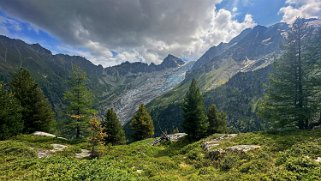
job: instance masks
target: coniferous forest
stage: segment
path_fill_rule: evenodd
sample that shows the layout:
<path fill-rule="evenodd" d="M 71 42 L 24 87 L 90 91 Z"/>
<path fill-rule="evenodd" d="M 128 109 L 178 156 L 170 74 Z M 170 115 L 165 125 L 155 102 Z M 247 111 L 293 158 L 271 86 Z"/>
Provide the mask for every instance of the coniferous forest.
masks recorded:
<path fill-rule="evenodd" d="M 271 11 L 280 6 L 278 13 L 273 20 L 266 15 L 261 19 L 254 14 L 244 14 L 244 8 L 251 13 L 251 7 L 262 8 L 258 2 L 248 3 L 183 1 L 163 2 L 136 1 L 124 3 L 105 0 L 83 6 L 85 2 L 31 1 L 28 6 L 22 6 L 23 1 L 15 0 L 11 2 L 0 1 L 0 180 L 321 180 L 321 170 L 321 4 L 317 1 L 303 1 L 298 4 L 291 1 L 277 2 L 271 1 L 275 6 L 263 6 Z M 295 16 L 289 12 L 295 9 L 302 16 Z M 301 9 L 316 7 L 308 13 Z M 67 11 L 62 5 L 74 7 Z M 204 16 L 206 12 L 211 14 L 212 19 Z M 47 8 L 44 13 L 39 7 Z M 54 13 L 60 20 L 56 20 Z"/>

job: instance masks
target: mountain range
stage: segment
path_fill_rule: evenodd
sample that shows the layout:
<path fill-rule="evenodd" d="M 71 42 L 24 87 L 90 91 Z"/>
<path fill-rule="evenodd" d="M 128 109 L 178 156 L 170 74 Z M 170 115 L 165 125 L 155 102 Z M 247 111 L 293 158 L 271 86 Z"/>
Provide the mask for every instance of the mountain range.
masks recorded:
<path fill-rule="evenodd" d="M 226 112 L 228 116 L 229 126 L 240 131 L 246 131 L 260 129 L 261 123 L 255 114 L 255 110 L 257 102 L 264 92 L 264 85 L 268 80 L 268 75 L 272 68 L 271 64 L 282 54 L 282 47 L 286 41 L 287 33 L 291 26 L 282 22 L 268 27 L 258 25 L 253 28 L 244 30 L 237 36 L 227 43 L 221 43 L 208 49 L 196 62 L 186 62 L 172 55 L 168 55 L 160 65 L 137 62 L 133 63 L 125 62 L 115 66 L 105 68 L 100 65 L 95 65 L 83 57 L 58 54 L 54 55 L 48 50 L 37 44 L 28 44 L 20 40 L 12 39 L 0 35 L 0 81 L 9 82 L 13 74 L 21 67 L 29 70 L 48 98 L 58 116 L 64 103 L 62 94 L 67 88 L 67 81 L 73 66 L 78 66 L 87 73 L 89 80 L 89 86 L 96 98 L 96 109 L 100 111 L 100 115 L 104 114 L 107 108 L 114 107 L 123 124 L 127 123 L 140 103 L 146 104 L 153 118 L 157 135 L 162 130 L 170 131 L 177 127 L 181 129 L 182 116 L 180 107 L 184 96 L 192 79 L 196 79 L 203 93 L 206 105 L 215 103 L 219 109 Z M 312 27 L 321 27 L 321 19 L 307 19 L 308 24 Z"/>
<path fill-rule="evenodd" d="M 95 95 L 96 103 L 95 108 L 103 115 L 107 108 L 114 107 L 120 117 L 120 119 L 123 123 L 128 122 L 133 113 L 140 103 L 147 103 L 156 97 L 168 91 L 184 80 L 186 71 L 190 69 L 194 62 L 186 63 L 180 59 L 172 55 L 168 55 L 161 64 L 157 65 L 138 62 L 134 63 L 127 62 L 111 67 L 104 68 L 100 65 L 95 65 L 83 57 L 66 55 L 60 54 L 54 55 L 48 50 L 37 44 L 28 44 L 20 40 L 12 39 L 4 36 L 0 36 L 0 80 L 8 83 L 12 77 L 20 68 L 24 68 L 28 70 L 42 89 L 52 105 L 53 108 L 57 114 L 61 114 L 61 108 L 64 104 L 63 97 L 63 93 L 68 87 L 67 82 L 73 66 L 78 66 L 87 73 L 89 80 L 88 85 Z"/>

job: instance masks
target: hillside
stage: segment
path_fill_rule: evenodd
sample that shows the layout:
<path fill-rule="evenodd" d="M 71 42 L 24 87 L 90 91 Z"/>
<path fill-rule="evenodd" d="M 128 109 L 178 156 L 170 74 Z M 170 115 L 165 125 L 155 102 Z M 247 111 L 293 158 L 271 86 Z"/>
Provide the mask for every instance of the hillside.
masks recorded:
<path fill-rule="evenodd" d="M 155 99 L 147 105 L 152 114 L 157 126 L 170 131 L 174 128 L 179 126 L 182 120 L 180 107 L 183 101 L 182 96 L 185 94 L 190 83 L 193 78 L 197 81 L 205 97 L 205 101 L 208 105 L 214 103 L 222 110 L 227 112 L 229 125 L 240 131 L 246 131 L 260 129 L 259 121 L 255 116 L 253 112 L 257 101 L 263 94 L 263 84 L 267 82 L 269 73 L 272 68 L 266 68 L 270 65 L 282 55 L 283 47 L 286 41 L 287 31 L 289 31 L 289 25 L 284 23 L 278 23 L 268 27 L 258 25 L 251 29 L 246 29 L 228 43 L 222 43 L 212 47 L 201 56 L 195 63 L 191 70 L 187 72 L 185 80 L 179 85 L 169 92 Z M 309 28 L 313 29 L 320 27 L 320 19 L 305 19 Z M 244 124 L 248 126 L 252 124 L 252 128 L 244 128 Z"/>
<path fill-rule="evenodd" d="M 141 62 L 131 63 L 127 62 L 111 67 L 104 68 L 100 65 L 96 66 L 88 60 L 82 57 L 65 55 L 61 54 L 54 55 L 48 50 L 37 44 L 30 45 L 20 40 L 12 39 L 4 36 L 0 36 L 0 81 L 9 82 L 13 75 L 21 67 L 30 71 L 33 77 L 40 86 L 49 100 L 54 110 L 58 114 L 63 104 L 63 93 L 68 88 L 67 81 L 73 66 L 78 66 L 87 73 L 89 79 L 88 83 L 96 98 L 96 108 L 103 115 L 107 108 L 114 107 L 119 114 L 121 120 L 124 124 L 128 121 L 140 103 L 148 103 L 154 98 L 163 94 L 170 90 L 181 82 L 185 77 L 185 72 L 189 70 L 193 64 L 193 62 L 186 63 L 180 59 L 172 55 L 168 55 L 161 64 L 157 65 L 153 64 L 149 65 Z"/>
<path fill-rule="evenodd" d="M 214 135 L 193 143 L 182 140 L 178 142 L 160 146 L 152 146 L 153 138 L 123 146 L 108 146 L 101 148 L 105 155 L 98 159 L 75 159 L 75 154 L 81 152 L 81 149 L 90 149 L 89 145 L 85 143 L 73 143 L 53 138 L 25 135 L 21 135 L 5 141 L 0 141 L 0 180 L 35 180 L 39 179 L 50 180 L 153 180 L 318 180 L 321 175 L 321 138 L 321 129 L 310 131 L 301 131 L 297 130 L 269 133 L 260 132 L 252 133 L 245 133 L 223 137 L 219 135 Z M 67 147 L 44 158 L 38 158 L 39 152 L 53 149 L 52 143 L 63 145 Z M 211 140 L 219 144 L 206 151 L 202 148 L 206 142 L 209 146 Z M 244 149 L 239 145 L 253 145 L 253 149 L 248 151 Z"/>

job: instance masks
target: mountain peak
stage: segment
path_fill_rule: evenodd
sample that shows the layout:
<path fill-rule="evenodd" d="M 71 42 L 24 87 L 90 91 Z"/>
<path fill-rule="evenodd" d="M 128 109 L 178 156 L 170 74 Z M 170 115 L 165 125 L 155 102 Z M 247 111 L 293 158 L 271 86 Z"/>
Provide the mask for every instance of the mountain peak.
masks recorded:
<path fill-rule="evenodd" d="M 163 61 L 160 65 L 161 66 L 165 66 L 169 68 L 172 68 L 177 67 L 181 65 L 185 64 L 185 62 L 179 58 L 173 55 L 169 54 L 168 55 Z"/>

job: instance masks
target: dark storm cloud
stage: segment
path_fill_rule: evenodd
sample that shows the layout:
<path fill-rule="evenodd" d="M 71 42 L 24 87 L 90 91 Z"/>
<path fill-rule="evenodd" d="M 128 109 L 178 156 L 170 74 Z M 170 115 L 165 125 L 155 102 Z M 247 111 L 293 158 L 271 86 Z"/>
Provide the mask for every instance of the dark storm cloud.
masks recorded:
<path fill-rule="evenodd" d="M 149 62 L 157 62 L 168 53 L 172 53 L 182 55 L 189 51 L 200 51 L 197 42 L 207 34 L 207 29 L 211 26 L 213 15 L 215 16 L 215 4 L 221 0 L 115 0 L 20 0 L 0 0 L 0 5 L 1 9 L 10 15 L 29 22 L 38 27 L 47 31 L 56 36 L 64 42 L 76 47 L 84 47 L 90 50 L 91 55 L 96 61 L 114 61 L 111 65 L 125 59 L 144 59 Z M 119 60 L 112 55 L 111 50 L 119 51 Z M 253 22 L 248 22 L 242 29 L 247 26 L 251 26 Z M 232 20 L 230 16 L 228 21 Z M 101 63 L 107 65 L 109 63 Z"/>

